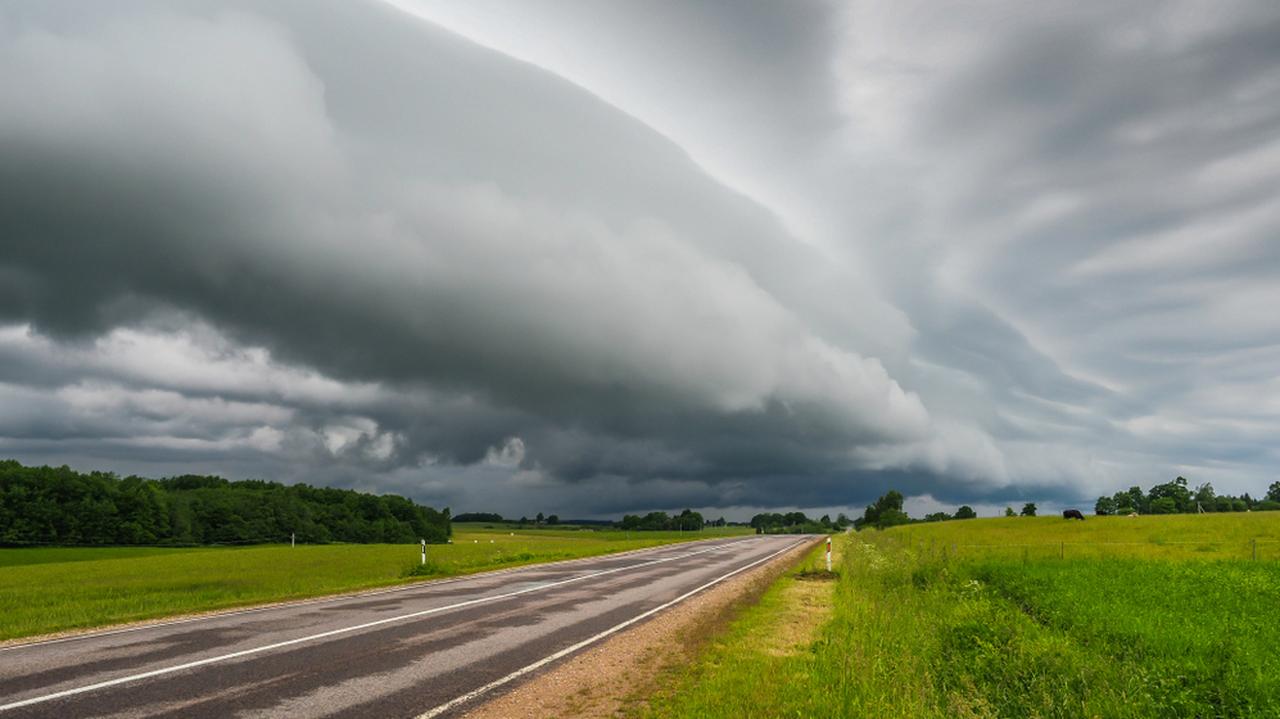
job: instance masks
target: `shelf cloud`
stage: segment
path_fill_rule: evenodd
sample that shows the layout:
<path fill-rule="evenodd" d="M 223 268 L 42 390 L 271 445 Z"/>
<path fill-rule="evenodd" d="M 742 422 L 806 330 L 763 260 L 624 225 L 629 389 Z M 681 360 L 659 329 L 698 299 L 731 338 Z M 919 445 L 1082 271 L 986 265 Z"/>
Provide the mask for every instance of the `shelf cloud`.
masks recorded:
<path fill-rule="evenodd" d="M 1256 491 L 1280 464 L 1272 438 L 1280 428 L 1280 251 L 1274 183 L 1280 179 L 1280 11 L 1270 4 L 1131 3 L 1089 9 L 1070 3 L 940 8 L 932 4 L 548 3 L 126 1 L 107 5 L 21 0 L 0 12 L 0 456 L 146 474 L 218 473 L 391 491 L 460 510 L 597 515 L 665 508 L 857 507 L 891 486 L 933 502 L 1073 501 L 1180 473 L 1227 491 Z"/>

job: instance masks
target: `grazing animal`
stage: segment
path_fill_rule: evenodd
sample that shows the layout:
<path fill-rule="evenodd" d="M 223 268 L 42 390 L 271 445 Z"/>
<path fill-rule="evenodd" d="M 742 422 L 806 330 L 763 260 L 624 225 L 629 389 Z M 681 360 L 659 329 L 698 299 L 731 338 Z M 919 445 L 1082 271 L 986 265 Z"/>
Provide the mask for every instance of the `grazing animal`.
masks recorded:
<path fill-rule="evenodd" d="M 1064 519 L 1071 519 L 1084 520 L 1085 518 L 1083 514 L 1079 510 L 1075 509 L 1069 509 L 1063 511 L 1063 515 Z"/>

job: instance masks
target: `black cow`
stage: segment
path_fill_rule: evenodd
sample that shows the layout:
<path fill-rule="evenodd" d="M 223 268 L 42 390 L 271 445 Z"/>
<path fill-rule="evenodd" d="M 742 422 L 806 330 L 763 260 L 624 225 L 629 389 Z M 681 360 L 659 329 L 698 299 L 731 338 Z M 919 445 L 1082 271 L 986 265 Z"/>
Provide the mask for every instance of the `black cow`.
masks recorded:
<path fill-rule="evenodd" d="M 1069 509 L 1063 511 L 1063 515 L 1064 519 L 1071 519 L 1084 520 L 1085 518 L 1083 514 L 1079 510 L 1075 509 Z"/>

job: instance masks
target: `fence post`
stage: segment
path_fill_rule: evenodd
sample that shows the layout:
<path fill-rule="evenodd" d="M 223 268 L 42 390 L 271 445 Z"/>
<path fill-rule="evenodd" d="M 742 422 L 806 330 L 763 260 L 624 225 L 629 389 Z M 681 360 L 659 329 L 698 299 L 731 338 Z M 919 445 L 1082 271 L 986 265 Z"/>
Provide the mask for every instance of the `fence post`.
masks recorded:
<path fill-rule="evenodd" d="M 291 533 L 291 548 L 294 548 L 296 545 L 296 533 Z"/>
<path fill-rule="evenodd" d="M 421 539 L 421 565 L 425 566 L 426 560 L 426 544 L 425 539 Z"/>
<path fill-rule="evenodd" d="M 829 535 L 826 540 L 826 552 L 825 556 L 826 562 L 826 569 L 829 574 L 832 570 L 832 543 Z"/>
<path fill-rule="evenodd" d="M 1252 560 L 1255 561 L 1257 560 L 1257 538 L 1253 538 L 1251 544 L 1252 542 Z"/>

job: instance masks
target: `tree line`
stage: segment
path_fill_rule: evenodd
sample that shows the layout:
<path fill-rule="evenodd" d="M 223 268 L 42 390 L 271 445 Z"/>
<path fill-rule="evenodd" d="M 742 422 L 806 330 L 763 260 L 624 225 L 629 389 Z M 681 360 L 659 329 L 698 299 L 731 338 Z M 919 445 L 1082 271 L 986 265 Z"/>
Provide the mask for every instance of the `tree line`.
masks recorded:
<path fill-rule="evenodd" d="M 1100 496 L 1095 504 L 1096 515 L 1159 514 L 1213 512 L 1280 511 L 1280 481 L 1272 483 L 1263 499 L 1255 499 L 1247 493 L 1237 497 L 1217 494 L 1211 484 L 1205 483 L 1191 490 L 1187 479 L 1180 476 L 1170 482 L 1156 485 L 1146 492 L 1135 486 L 1110 496 Z M 868 527 L 883 528 L 922 521 L 926 522 L 976 518 L 977 514 L 970 506 L 963 505 L 953 514 L 942 512 L 928 514 L 921 520 L 910 518 L 903 509 L 903 495 L 895 490 L 891 490 L 865 508 L 864 515 L 853 522 L 856 529 Z M 1037 516 L 1037 505 L 1033 502 L 1026 502 L 1019 513 L 1011 507 L 1005 507 L 1004 516 Z"/>
<path fill-rule="evenodd" d="M 698 531 L 705 526 L 722 526 L 726 524 L 722 518 L 708 523 L 700 513 L 686 508 L 680 514 L 672 516 L 660 511 L 651 512 L 645 515 L 624 515 L 621 521 L 617 523 L 617 528 L 629 531 Z"/>
<path fill-rule="evenodd" d="M 518 520 L 506 519 L 501 514 L 482 512 L 469 512 L 453 516 L 453 522 L 476 522 L 517 524 L 522 527 L 529 524 L 536 526 L 553 526 L 561 524 L 560 518 L 554 514 L 548 516 L 540 512 L 531 521 L 527 516 L 522 516 Z"/>
<path fill-rule="evenodd" d="M 760 534 L 789 534 L 822 533 L 843 529 L 853 523 L 841 512 L 834 521 L 827 514 L 818 519 L 812 519 L 800 511 L 785 513 L 763 513 L 753 516 L 749 524 Z"/>
<path fill-rule="evenodd" d="M 451 533 L 449 510 L 438 511 L 397 495 L 375 495 L 348 490 L 255 480 L 231 481 L 215 476 L 186 475 L 158 480 L 100 472 L 81 473 L 66 467 L 29 467 L 12 460 L 0 461 L 0 544 L 207 544 L 284 542 L 295 534 L 297 541 L 311 543 L 342 542 L 369 543 L 446 542 Z"/>
<path fill-rule="evenodd" d="M 1245 493 L 1239 496 L 1218 495 L 1210 483 L 1204 483 L 1192 490 L 1187 479 L 1180 476 L 1170 482 L 1155 485 L 1145 493 L 1139 487 L 1135 486 L 1110 496 L 1100 496 L 1095 503 L 1095 515 L 1160 514 L 1219 512 L 1272 511 L 1280 510 L 1280 480 L 1271 484 L 1263 498 L 1256 499 Z"/>
<path fill-rule="evenodd" d="M 866 506 L 863 516 L 853 522 L 854 527 L 859 530 L 869 527 L 880 529 L 910 523 L 973 519 L 978 517 L 976 510 L 968 505 L 961 505 L 954 513 L 938 512 L 928 514 L 922 519 L 911 518 L 903 509 L 904 496 L 896 490 L 890 490 L 880 497 L 872 504 Z M 1035 503 L 1027 502 L 1020 511 L 1021 516 L 1036 516 L 1037 508 Z M 1011 507 L 1006 507 L 1004 511 L 1006 517 L 1018 516 Z"/>
<path fill-rule="evenodd" d="M 454 522 L 480 522 L 494 524 L 507 524 L 522 527 L 529 525 L 538 526 L 557 526 L 563 524 L 610 527 L 631 531 L 696 531 L 706 527 L 722 527 L 731 524 L 722 517 L 715 520 L 707 520 L 698 512 L 687 509 L 674 516 L 660 510 L 643 515 L 626 515 L 619 521 L 582 519 L 562 520 L 556 514 L 546 515 L 540 512 L 532 519 L 522 515 L 518 520 L 507 518 L 500 514 L 489 512 L 468 512 L 459 514 L 453 517 Z"/>

